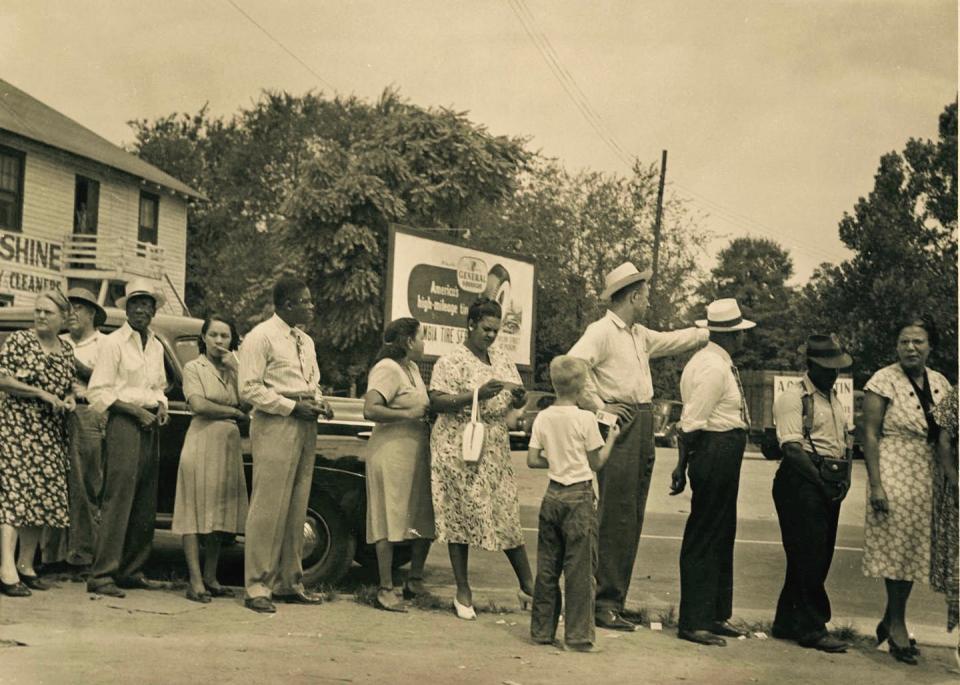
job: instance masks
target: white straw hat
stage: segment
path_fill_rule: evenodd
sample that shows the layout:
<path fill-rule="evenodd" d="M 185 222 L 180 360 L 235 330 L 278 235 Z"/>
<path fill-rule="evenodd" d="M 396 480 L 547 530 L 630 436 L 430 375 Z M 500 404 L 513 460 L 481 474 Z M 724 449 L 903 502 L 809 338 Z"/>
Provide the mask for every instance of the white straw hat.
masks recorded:
<path fill-rule="evenodd" d="M 738 304 L 734 298 L 723 298 L 710 303 L 707 307 L 707 319 L 695 321 L 696 326 L 717 332 L 730 332 L 749 329 L 756 326 L 755 322 L 744 319 Z"/>
<path fill-rule="evenodd" d="M 600 296 L 601 300 L 609 300 L 612 295 L 626 287 L 634 283 L 641 281 L 649 281 L 653 275 L 650 269 L 640 272 L 632 262 L 625 262 L 607 274 L 605 278 L 605 287 Z"/>
<path fill-rule="evenodd" d="M 141 278 L 135 278 L 128 282 L 125 287 L 125 295 L 116 300 L 116 306 L 119 308 L 124 308 L 127 301 L 131 298 L 137 296 L 149 296 L 154 300 L 157 310 L 164 305 L 165 299 L 159 287 L 155 282 Z"/>

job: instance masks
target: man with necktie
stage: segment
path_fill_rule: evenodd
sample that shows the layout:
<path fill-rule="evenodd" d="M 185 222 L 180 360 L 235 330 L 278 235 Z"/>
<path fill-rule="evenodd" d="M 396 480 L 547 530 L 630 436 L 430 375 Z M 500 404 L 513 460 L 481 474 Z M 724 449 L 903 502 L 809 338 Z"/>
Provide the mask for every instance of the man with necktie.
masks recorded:
<path fill-rule="evenodd" d="M 742 348 L 744 331 L 754 327 L 756 323 L 744 319 L 735 298 L 714 300 L 707 308 L 707 319 L 697 321 L 696 325 L 709 331 L 709 344 L 692 357 L 683 370 L 680 382 L 683 411 L 680 423 L 680 458 L 672 477 L 671 495 L 679 494 L 685 488 L 688 469 L 692 493 L 690 514 L 685 528 L 680 556 L 681 594 L 678 637 L 704 645 L 725 646 L 723 636 L 735 638 L 747 634 L 731 625 L 733 590 L 733 558 L 737 519 L 737 502 L 740 472 L 750 420 L 739 374 L 731 356 Z"/>
<path fill-rule="evenodd" d="M 314 469 L 318 416 L 333 417 L 319 389 L 320 374 L 313 340 L 300 329 L 313 319 L 313 304 L 310 291 L 302 280 L 283 276 L 273 289 L 275 315 L 256 326 L 246 337 L 239 350 L 239 391 L 242 400 L 254 407 L 250 430 L 253 458 L 252 491 L 245 531 L 245 606 L 257 612 L 272 613 L 276 610 L 272 600 L 305 604 L 320 604 L 321 596 L 305 589 L 302 582 L 302 553 L 304 524 Z"/>

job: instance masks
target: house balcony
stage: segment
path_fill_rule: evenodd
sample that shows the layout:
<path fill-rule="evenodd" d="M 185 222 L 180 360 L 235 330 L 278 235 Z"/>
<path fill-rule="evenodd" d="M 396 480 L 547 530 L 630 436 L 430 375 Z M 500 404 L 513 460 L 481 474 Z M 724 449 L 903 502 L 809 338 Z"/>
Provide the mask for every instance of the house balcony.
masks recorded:
<path fill-rule="evenodd" d="M 147 243 L 128 238 L 113 238 L 107 239 L 96 235 L 70 234 L 64 238 L 62 258 L 63 272 L 68 278 L 126 282 L 135 277 L 142 277 L 159 281 L 164 278 L 164 249 L 151 243 Z"/>

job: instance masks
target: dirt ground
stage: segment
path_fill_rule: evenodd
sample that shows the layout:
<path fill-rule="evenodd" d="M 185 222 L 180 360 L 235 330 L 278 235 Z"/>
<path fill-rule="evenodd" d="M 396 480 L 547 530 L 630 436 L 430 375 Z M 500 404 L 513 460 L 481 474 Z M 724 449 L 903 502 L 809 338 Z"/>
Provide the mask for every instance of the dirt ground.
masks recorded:
<path fill-rule="evenodd" d="M 924 646 L 922 666 L 911 667 L 894 662 L 889 655 L 865 645 L 843 655 L 826 655 L 773 639 L 731 641 L 726 648 L 707 648 L 677 640 L 672 630 L 657 632 L 646 629 L 628 635 L 599 630 L 600 654 L 579 654 L 531 644 L 527 637 L 529 615 L 516 611 L 502 614 L 482 613 L 476 622 L 459 621 L 449 611 L 412 609 L 408 614 L 388 614 L 357 603 L 351 595 L 341 595 L 320 607 L 281 606 L 278 615 L 259 615 L 244 609 L 239 600 L 222 599 L 205 606 L 187 602 L 179 591 L 132 591 L 126 599 L 91 599 L 80 583 L 65 582 L 58 588 L 26 600 L 3 599 L 0 603 L 0 683 L 176 683 L 199 682 L 240 683 L 398 683 L 411 682 L 516 684 L 597 682 L 696 683 L 910 683 L 917 685 L 957 681 L 958 675 L 950 648 Z M 449 596 L 450 588 L 433 587 L 438 596 Z M 492 598 L 504 607 L 510 604 L 506 595 Z"/>
<path fill-rule="evenodd" d="M 927 684 L 960 682 L 952 648 L 957 640 L 943 631 L 940 599 L 936 600 L 930 626 L 914 625 L 923 651 L 920 666 L 901 665 L 865 639 L 844 655 L 827 655 L 774 639 L 730 641 L 726 648 L 708 648 L 677 640 L 674 629 L 655 631 L 645 628 L 631 634 L 598 631 L 600 654 L 580 654 L 532 644 L 528 638 L 529 614 L 519 612 L 512 576 L 502 554 L 470 554 L 477 608 L 493 605 L 508 613 L 481 613 L 476 622 L 459 621 L 448 607 L 454 591 L 445 551 L 434 548 L 427 565 L 426 581 L 440 609 L 413 609 L 404 615 L 381 612 L 354 600 L 354 590 L 375 584 L 375 578 L 356 566 L 330 601 L 319 607 L 280 605 L 278 615 L 259 615 L 243 608 L 241 600 L 220 599 L 204 606 L 184 600 L 183 590 L 131 591 L 125 599 L 92 598 L 81 583 L 65 581 L 49 592 L 37 592 L 28 600 L 0 597 L 0 683 L 86 684 L 91 683 L 491 683 L 495 685 L 532 685 L 538 683 L 710 683 L 715 685 L 761 683 Z M 741 491 L 741 522 L 747 536 L 758 537 L 757 525 L 774 525 L 764 508 L 771 468 L 759 461 L 746 469 Z M 745 571 L 734 618 L 753 622 L 770 621 L 775 594 L 753 611 L 747 606 L 765 578 L 777 586 L 782 573 L 781 562 L 753 565 L 743 554 L 740 563 Z M 168 533 L 159 533 L 148 573 L 153 578 L 182 578 L 184 569 L 178 541 Z M 650 515 L 684 509 L 683 500 L 665 495 L 672 459 L 659 460 L 648 509 Z M 544 487 L 544 472 L 529 472 L 515 453 L 522 507 L 537 506 Z M 630 606 L 646 605 L 653 613 L 674 603 L 665 592 L 654 592 L 656 578 L 635 582 Z M 874 602 L 858 614 L 836 592 L 842 621 L 868 634 L 876 620 Z M 643 553 L 668 555 L 656 575 L 670 576 L 669 589 L 675 585 L 676 542 L 650 540 Z M 234 585 L 242 583 L 242 549 L 232 548 L 221 562 L 221 580 Z M 845 515 L 853 522 L 862 520 L 862 504 L 852 501 Z"/>

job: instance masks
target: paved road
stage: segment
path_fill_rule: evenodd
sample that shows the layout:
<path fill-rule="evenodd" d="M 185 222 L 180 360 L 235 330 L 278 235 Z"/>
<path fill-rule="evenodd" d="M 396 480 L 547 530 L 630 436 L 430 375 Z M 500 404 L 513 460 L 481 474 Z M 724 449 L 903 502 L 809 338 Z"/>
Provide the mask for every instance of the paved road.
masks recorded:
<path fill-rule="evenodd" d="M 739 519 L 735 563 L 735 604 L 737 615 L 753 619 L 772 619 L 784 572 L 784 558 L 780 542 L 780 534 L 770 490 L 777 464 L 749 454 L 743 465 L 739 501 Z M 647 514 L 628 603 L 633 606 L 662 608 L 679 605 L 679 548 L 690 503 L 689 491 L 675 498 L 668 495 L 669 477 L 676 460 L 675 450 L 659 449 L 647 510 Z M 828 585 L 836 624 L 852 623 L 864 632 L 870 632 L 882 613 L 884 595 L 881 581 L 864 577 L 859 569 L 862 556 L 865 470 L 862 463 L 855 464 L 853 488 L 842 509 L 837 548 Z M 511 602 L 515 581 L 503 554 L 471 551 L 471 579 L 479 601 Z M 952 639 L 944 634 L 945 607 L 941 596 L 918 584 L 910 601 L 908 621 L 920 639 L 949 644 Z M 532 564 L 535 564 L 537 511 L 546 480 L 546 471 L 527 469 L 523 451 L 513 453 L 521 496 L 521 516 Z M 430 554 L 427 571 L 428 581 L 442 595 L 453 584 L 445 549 L 436 546 Z M 156 565 L 181 565 L 178 540 L 168 533 L 158 533 Z M 240 585 L 242 573 L 238 549 L 228 556 L 224 579 Z M 347 578 L 347 584 L 376 581 L 355 568 Z"/>

